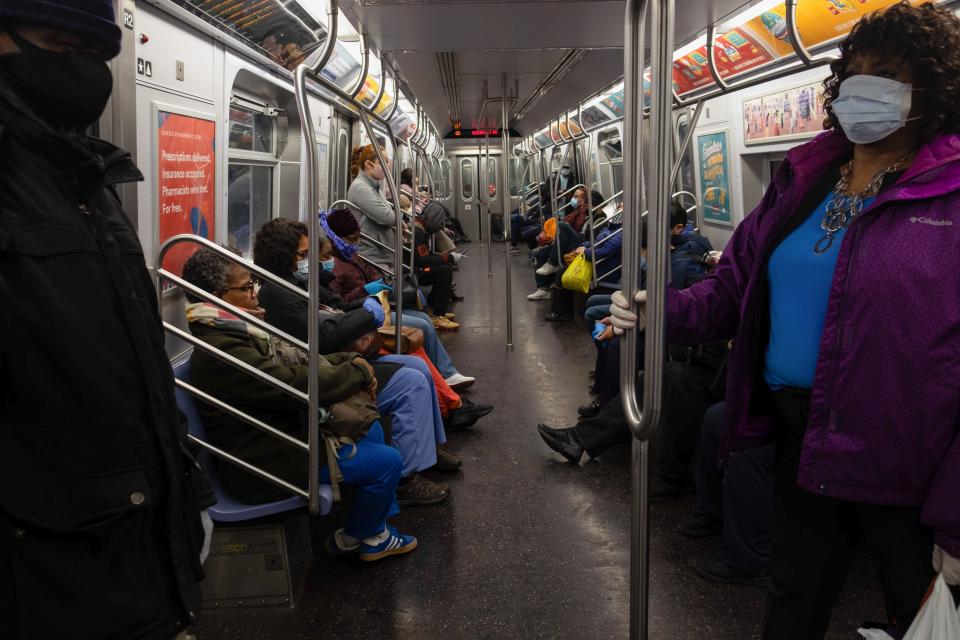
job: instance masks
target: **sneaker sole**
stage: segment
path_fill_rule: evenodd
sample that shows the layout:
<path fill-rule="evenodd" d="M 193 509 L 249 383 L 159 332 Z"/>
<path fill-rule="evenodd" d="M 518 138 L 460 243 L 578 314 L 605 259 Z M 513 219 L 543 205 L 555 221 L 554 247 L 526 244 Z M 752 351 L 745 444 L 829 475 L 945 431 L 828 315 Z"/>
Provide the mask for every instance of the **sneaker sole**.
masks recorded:
<path fill-rule="evenodd" d="M 359 557 L 361 561 L 370 562 L 376 561 L 391 556 L 405 554 L 411 552 L 417 548 L 418 544 L 417 540 L 413 540 L 410 544 L 394 549 L 373 554 L 361 554 Z"/>
<path fill-rule="evenodd" d="M 460 382 L 454 385 L 448 385 L 452 389 L 458 391 L 467 389 L 473 386 L 475 382 L 475 380 Z"/>

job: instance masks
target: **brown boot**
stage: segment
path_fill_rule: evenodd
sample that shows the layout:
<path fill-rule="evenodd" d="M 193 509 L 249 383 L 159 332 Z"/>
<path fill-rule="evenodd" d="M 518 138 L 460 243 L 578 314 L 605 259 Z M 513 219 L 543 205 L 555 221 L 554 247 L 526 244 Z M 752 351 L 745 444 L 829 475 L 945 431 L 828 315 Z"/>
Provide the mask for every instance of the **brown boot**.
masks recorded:
<path fill-rule="evenodd" d="M 430 481 L 418 474 L 414 474 L 397 488 L 397 498 L 400 506 L 421 506 L 439 504 L 446 500 L 450 493 L 450 490 L 446 483 Z"/>

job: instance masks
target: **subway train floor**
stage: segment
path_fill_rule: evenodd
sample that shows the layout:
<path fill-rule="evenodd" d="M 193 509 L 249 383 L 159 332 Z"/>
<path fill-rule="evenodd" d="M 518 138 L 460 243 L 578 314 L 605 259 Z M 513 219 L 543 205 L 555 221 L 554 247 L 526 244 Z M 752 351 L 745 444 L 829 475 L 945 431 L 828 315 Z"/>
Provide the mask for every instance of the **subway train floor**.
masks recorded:
<path fill-rule="evenodd" d="M 295 608 L 205 611 L 199 627 L 199 640 L 364 639 L 627 638 L 629 620 L 629 444 L 618 447 L 598 459 L 572 466 L 544 445 L 535 428 L 538 421 L 557 426 L 573 425 L 577 406 L 589 402 L 587 372 L 593 361 L 593 350 L 582 322 L 551 324 L 542 320 L 549 303 L 526 301 L 535 284 L 524 253 L 511 255 L 513 270 L 514 350 L 505 350 L 504 244 L 494 244 L 494 277 L 488 280 L 486 248 L 476 241 L 457 274 L 458 290 L 467 299 L 454 307 L 461 330 L 443 337 L 460 371 L 479 380 L 467 394 L 475 401 L 495 403 L 496 409 L 469 432 L 451 434 L 448 449 L 464 457 L 464 470 L 450 481 L 452 496 L 441 506 L 405 509 L 394 521 L 400 530 L 418 536 L 419 548 L 411 554 L 365 565 L 354 559 L 336 559 L 317 554 L 302 581 Z M 750 587 L 713 585 L 696 577 L 691 562 L 718 549 L 720 537 L 692 540 L 675 532 L 692 510 L 692 497 L 651 506 L 651 639 L 756 639 L 763 611 L 764 592 Z M 839 603 L 828 639 L 853 639 L 861 621 L 883 619 L 882 601 L 870 565 L 862 555 L 856 562 Z"/>

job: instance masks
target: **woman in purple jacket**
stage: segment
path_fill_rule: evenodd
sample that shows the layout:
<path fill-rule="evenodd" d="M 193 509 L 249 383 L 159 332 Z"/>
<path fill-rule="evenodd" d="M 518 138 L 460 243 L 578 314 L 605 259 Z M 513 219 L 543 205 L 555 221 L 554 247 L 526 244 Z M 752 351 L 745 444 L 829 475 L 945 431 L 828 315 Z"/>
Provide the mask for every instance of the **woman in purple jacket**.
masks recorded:
<path fill-rule="evenodd" d="M 739 226 L 713 275 L 686 290 L 667 290 L 668 342 L 696 344 L 736 335 L 729 366 L 728 407 L 721 455 L 776 441 L 772 581 L 763 628 L 764 640 L 823 638 L 858 541 L 863 540 L 877 570 L 892 631 L 901 634 L 912 621 L 936 572 L 955 585 L 960 577 L 960 141 L 960 20 L 948 9 L 902 3 L 862 19 L 844 42 L 826 85 L 828 132 L 790 152 L 759 206 Z M 613 300 L 614 325 L 624 330 L 642 327 L 645 292 L 639 292 L 635 310 L 618 291 Z"/>

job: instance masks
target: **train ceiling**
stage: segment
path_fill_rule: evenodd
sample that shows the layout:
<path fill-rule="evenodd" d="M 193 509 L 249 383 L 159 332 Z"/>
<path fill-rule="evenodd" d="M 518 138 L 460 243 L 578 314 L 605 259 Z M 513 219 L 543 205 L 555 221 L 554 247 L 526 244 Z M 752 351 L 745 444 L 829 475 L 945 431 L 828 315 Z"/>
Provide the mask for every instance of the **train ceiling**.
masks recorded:
<path fill-rule="evenodd" d="M 483 98 L 501 96 L 501 73 L 508 73 L 508 95 L 519 98 L 511 108 L 511 119 L 523 107 L 521 120 L 512 120 L 513 127 L 525 135 L 623 75 L 624 0 L 585 0 L 574 2 L 563 0 L 341 0 L 341 9 L 355 24 L 362 24 L 374 45 L 392 60 L 443 136 L 450 127 L 452 116 L 458 116 L 463 127 L 494 127 L 499 125 L 499 104 L 490 104 L 480 118 Z M 747 4 L 739 0 L 676 0 L 676 44 L 681 44 L 703 32 L 708 21 L 728 14 Z"/>

